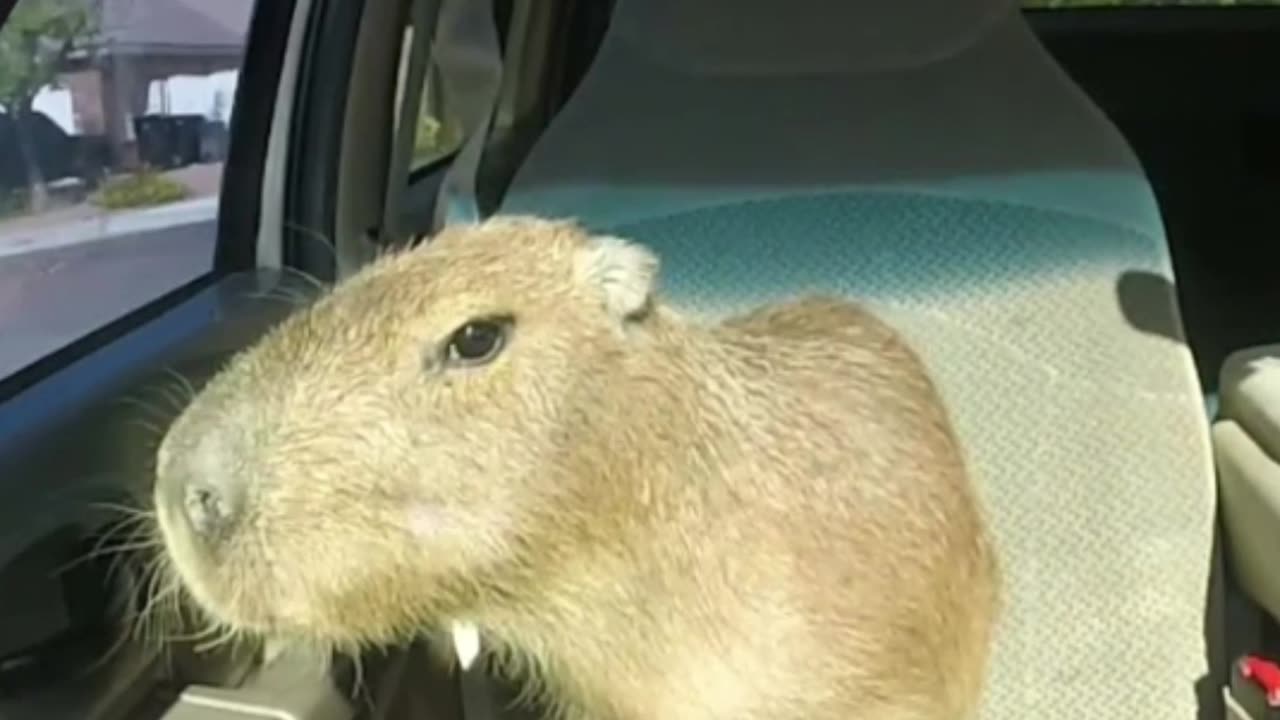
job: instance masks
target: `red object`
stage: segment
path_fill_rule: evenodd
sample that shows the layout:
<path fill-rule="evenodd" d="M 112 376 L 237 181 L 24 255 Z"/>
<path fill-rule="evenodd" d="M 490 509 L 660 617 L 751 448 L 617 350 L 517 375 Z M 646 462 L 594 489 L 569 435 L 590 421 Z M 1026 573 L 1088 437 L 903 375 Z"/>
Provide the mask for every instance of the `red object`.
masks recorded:
<path fill-rule="evenodd" d="M 1272 707 L 1280 707 L 1280 666 L 1273 662 L 1254 656 L 1246 656 L 1240 660 L 1239 669 L 1242 677 L 1251 681 L 1265 693 L 1267 704 Z"/>

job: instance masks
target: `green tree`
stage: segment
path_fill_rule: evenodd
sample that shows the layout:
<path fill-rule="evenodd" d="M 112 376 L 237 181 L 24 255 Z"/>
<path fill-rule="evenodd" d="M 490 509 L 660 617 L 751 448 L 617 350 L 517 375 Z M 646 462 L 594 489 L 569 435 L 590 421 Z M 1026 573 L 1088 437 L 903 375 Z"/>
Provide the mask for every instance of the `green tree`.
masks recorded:
<path fill-rule="evenodd" d="M 32 105 L 37 94 L 45 87 L 55 83 L 70 54 L 88 45 L 96 31 L 98 16 L 98 0 L 20 0 L 0 29 L 0 102 L 14 123 L 17 143 L 28 180 L 28 205 L 33 212 L 43 209 L 47 202 L 46 180 L 36 160 L 37 154 L 30 134 Z"/>

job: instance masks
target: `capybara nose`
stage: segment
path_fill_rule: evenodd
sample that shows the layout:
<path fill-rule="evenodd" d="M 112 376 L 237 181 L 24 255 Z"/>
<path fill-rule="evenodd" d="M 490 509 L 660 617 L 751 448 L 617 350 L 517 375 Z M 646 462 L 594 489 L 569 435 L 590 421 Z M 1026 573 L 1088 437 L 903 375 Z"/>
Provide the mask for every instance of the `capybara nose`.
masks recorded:
<path fill-rule="evenodd" d="M 166 439 L 157 452 L 154 498 L 167 541 L 188 539 L 208 550 L 214 549 L 229 537 L 246 514 L 246 506 L 249 499 L 248 477 L 244 468 L 234 460 L 240 451 L 237 436 L 223 427 L 205 428 L 193 441 L 180 436 Z"/>
<path fill-rule="evenodd" d="M 204 541 L 217 541 L 235 524 L 243 509 L 244 485 L 230 478 L 215 480 L 193 478 L 184 483 L 180 490 L 181 510 L 193 532 Z"/>

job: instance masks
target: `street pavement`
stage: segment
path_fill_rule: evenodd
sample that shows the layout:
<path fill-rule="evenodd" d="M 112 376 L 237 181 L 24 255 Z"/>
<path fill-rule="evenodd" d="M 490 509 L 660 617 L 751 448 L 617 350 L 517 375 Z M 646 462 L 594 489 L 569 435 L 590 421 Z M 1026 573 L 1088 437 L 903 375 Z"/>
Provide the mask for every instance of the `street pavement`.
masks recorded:
<path fill-rule="evenodd" d="M 151 300 L 186 283 L 211 268 L 216 232 L 217 197 L 205 197 L 150 209 L 77 218 L 74 213 L 21 219 L 0 225 L 0 379 Z"/>

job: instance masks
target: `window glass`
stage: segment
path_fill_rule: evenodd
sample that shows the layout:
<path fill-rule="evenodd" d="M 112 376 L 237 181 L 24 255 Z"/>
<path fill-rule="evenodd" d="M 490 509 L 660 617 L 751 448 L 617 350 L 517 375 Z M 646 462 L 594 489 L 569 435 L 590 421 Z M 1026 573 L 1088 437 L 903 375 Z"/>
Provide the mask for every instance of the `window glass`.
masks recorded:
<path fill-rule="evenodd" d="M 1177 6 L 1200 7 L 1216 6 L 1229 7 L 1280 6 L 1280 0 L 1022 0 L 1023 7 L 1036 9 L 1073 8 L 1136 7 Z"/>
<path fill-rule="evenodd" d="M 458 124 L 443 111 L 445 88 L 440 79 L 439 68 L 433 63 L 429 63 L 425 75 L 425 81 L 415 138 L 411 171 L 432 163 L 455 152 L 462 144 L 462 134 L 458 128 Z"/>
<path fill-rule="evenodd" d="M 410 172 L 431 164 L 458 151 L 463 140 L 458 121 L 445 111 L 447 107 L 448 84 L 443 81 L 441 71 L 429 54 L 423 74 L 423 85 L 414 134 L 414 139 L 409 166 Z M 414 48 L 414 28 L 411 24 L 405 28 L 401 47 L 400 62 L 397 80 L 398 107 L 402 107 L 404 95 L 404 86 Z M 434 44 L 425 49 L 429 53 Z"/>
<path fill-rule="evenodd" d="M 254 0 L 19 0 L 0 30 L 0 379 L 212 269 L 219 190 L 237 79 Z"/>

